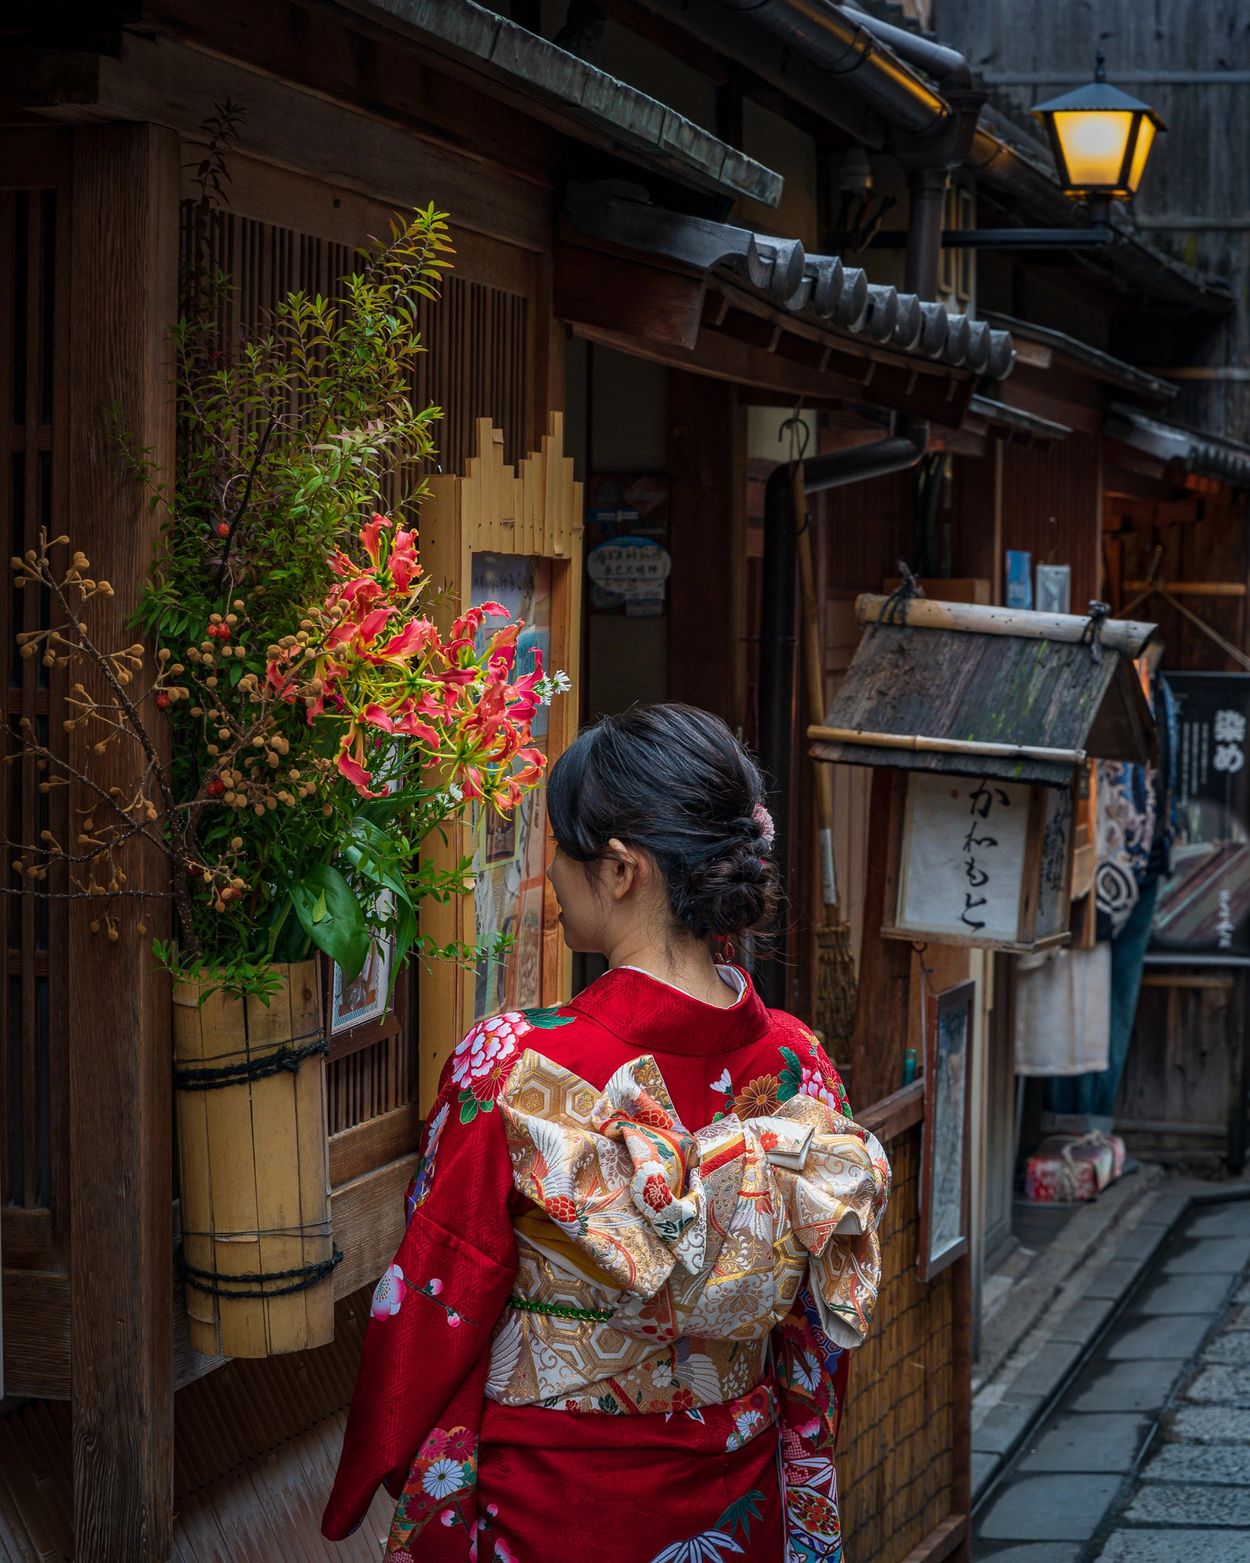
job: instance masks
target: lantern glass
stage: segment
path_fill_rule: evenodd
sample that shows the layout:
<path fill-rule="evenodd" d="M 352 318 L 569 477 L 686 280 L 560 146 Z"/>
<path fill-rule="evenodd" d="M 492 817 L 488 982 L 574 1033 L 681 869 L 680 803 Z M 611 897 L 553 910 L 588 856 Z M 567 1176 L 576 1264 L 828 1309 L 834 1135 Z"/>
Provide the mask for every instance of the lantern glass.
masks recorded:
<path fill-rule="evenodd" d="M 1122 188 L 1122 175 L 1135 115 L 1130 112 L 1088 110 L 1055 113 L 1054 130 L 1062 151 L 1069 186 L 1082 190 L 1114 190 Z"/>
<path fill-rule="evenodd" d="M 1133 154 L 1132 162 L 1127 183 L 1130 194 L 1136 194 L 1156 135 L 1156 125 L 1150 116 L 1143 116 L 1138 129 L 1137 139 Z"/>

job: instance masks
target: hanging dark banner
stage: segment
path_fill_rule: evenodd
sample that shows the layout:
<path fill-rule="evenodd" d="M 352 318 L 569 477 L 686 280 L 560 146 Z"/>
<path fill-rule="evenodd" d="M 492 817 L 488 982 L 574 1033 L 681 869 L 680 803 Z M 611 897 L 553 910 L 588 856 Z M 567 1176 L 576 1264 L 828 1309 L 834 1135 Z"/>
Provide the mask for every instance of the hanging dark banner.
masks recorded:
<path fill-rule="evenodd" d="M 1178 703 L 1177 804 L 1179 827 L 1173 853 L 1174 873 L 1160 884 L 1148 961 L 1208 964 L 1250 964 L 1250 674 L 1169 672 L 1166 676 Z"/>

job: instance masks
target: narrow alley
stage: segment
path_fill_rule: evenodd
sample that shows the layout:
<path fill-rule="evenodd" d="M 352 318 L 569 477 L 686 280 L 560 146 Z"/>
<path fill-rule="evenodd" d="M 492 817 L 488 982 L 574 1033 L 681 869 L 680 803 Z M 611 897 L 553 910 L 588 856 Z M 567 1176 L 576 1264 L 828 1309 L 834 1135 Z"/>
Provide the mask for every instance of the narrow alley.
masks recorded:
<path fill-rule="evenodd" d="M 1191 1206 L 1162 1245 L 1137 1289 L 1052 1411 L 987 1495 L 976 1523 L 976 1563 L 1192 1563 L 1241 1563 L 1250 1556 L 1250 1201 Z"/>

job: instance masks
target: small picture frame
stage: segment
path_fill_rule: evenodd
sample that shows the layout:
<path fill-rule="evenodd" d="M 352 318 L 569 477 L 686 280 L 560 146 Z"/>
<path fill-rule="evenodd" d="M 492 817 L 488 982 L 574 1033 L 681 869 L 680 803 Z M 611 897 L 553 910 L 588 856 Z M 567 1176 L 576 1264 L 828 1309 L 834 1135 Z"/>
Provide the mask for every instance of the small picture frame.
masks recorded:
<path fill-rule="evenodd" d="M 393 950 L 390 940 L 384 939 L 373 942 L 362 970 L 352 983 L 344 983 L 342 969 L 335 963 L 331 1006 L 330 1029 L 332 1036 L 380 1021 L 387 1013 L 387 998 Z"/>
<path fill-rule="evenodd" d="M 1058 614 L 1068 614 L 1070 610 L 1071 586 L 1071 567 L 1067 565 L 1051 565 L 1039 564 L 1036 568 L 1036 611 Z"/>
<path fill-rule="evenodd" d="M 969 1220 L 968 1177 L 968 1119 L 975 984 L 971 980 L 941 992 L 928 1007 L 925 1042 L 924 1092 L 925 1108 L 922 1138 L 918 1270 L 920 1281 L 929 1281 L 967 1253 Z"/>
<path fill-rule="evenodd" d="M 331 1055 L 337 1058 L 380 1039 L 393 1021 L 393 1003 L 387 1003 L 393 965 L 394 947 L 392 939 L 384 936 L 374 941 L 361 971 L 353 981 L 345 983 L 342 968 L 328 960 L 329 975 L 326 997 L 326 1032 L 331 1044 Z M 394 905 L 390 891 L 383 891 L 379 899 L 378 915 L 385 917 Z"/>

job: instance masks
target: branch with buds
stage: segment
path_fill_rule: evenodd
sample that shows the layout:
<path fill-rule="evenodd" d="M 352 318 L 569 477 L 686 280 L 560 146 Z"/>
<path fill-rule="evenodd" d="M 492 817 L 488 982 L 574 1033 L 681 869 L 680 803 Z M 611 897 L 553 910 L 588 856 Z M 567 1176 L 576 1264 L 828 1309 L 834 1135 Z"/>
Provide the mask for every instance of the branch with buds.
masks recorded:
<path fill-rule="evenodd" d="M 45 667 L 84 672 L 92 682 L 75 681 L 65 698 L 64 734 L 84 731 L 83 762 L 76 765 L 63 748 L 40 740 L 29 717 L 21 718 L 17 752 L 5 756 L 7 765 L 33 759 L 43 796 L 64 785 L 77 787 L 72 841 L 63 842 L 45 828 L 37 842 L 6 841 L 12 869 L 25 883 L 5 890 L 54 898 L 99 900 L 102 908 L 90 927 L 117 938 L 116 900 L 172 897 L 189 956 L 200 954 L 188 883 L 202 884 L 220 909 L 248 887 L 228 853 L 207 862 L 197 843 L 197 819 L 204 806 L 225 793 L 225 775 L 258 810 L 274 806 L 274 788 L 254 778 L 261 751 L 271 766 L 279 764 L 287 741 L 271 732 L 276 703 L 258 689 L 255 713 L 244 730 L 228 730 L 221 766 L 189 801 L 177 802 L 172 772 L 163 759 L 147 713 L 200 697 L 212 704 L 216 678 L 191 676 L 166 647 L 158 655 L 155 675 L 145 678 L 146 650 L 140 641 L 109 650 L 93 635 L 85 610 L 92 599 L 113 597 L 111 583 L 91 576 L 88 556 L 75 549 L 63 572 L 53 567 L 52 550 L 70 545 L 66 535 L 50 540 L 41 528 L 37 547 L 11 560 L 16 588 L 42 587 L 63 617 L 47 628 L 19 633 L 17 640 L 23 659 L 39 655 Z M 171 871 L 168 887 L 131 889 L 122 861 L 125 849 L 138 837 L 163 855 Z M 121 786 L 94 772 L 104 760 L 133 780 Z M 58 865 L 65 868 L 68 890 L 43 888 Z M 187 657 L 212 665 L 211 652 L 193 647 Z"/>

